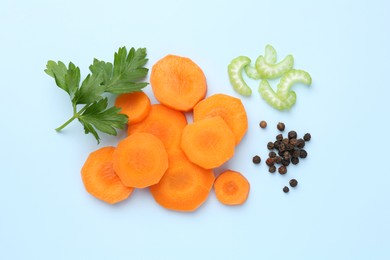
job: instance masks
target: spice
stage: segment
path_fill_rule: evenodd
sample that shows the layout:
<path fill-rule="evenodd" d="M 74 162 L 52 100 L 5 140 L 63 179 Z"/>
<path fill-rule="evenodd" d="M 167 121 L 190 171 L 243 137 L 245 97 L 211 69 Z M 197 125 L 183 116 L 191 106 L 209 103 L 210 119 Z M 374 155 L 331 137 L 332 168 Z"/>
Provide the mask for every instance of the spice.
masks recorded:
<path fill-rule="evenodd" d="M 299 157 L 300 155 L 300 151 L 301 150 L 297 149 L 293 151 L 292 156 L 293 157 Z"/>
<path fill-rule="evenodd" d="M 277 142 L 278 141 L 282 141 L 283 139 L 283 135 L 282 134 L 278 134 L 276 137 Z"/>
<path fill-rule="evenodd" d="M 300 138 L 300 139 L 297 140 L 297 147 L 301 149 L 304 148 L 305 144 L 305 141 L 304 140 Z"/>
<path fill-rule="evenodd" d="M 282 159 L 281 164 L 282 162 L 282 165 L 287 167 L 290 163 L 290 159 L 285 160 L 287 159 Z"/>
<path fill-rule="evenodd" d="M 275 163 L 280 164 L 282 161 L 282 157 L 280 156 L 276 156 L 274 159 Z"/>
<path fill-rule="evenodd" d="M 282 141 L 285 145 L 289 144 L 289 139 L 288 138 L 284 138 Z"/>
<path fill-rule="evenodd" d="M 285 129 L 285 124 L 281 122 L 280 121 L 277 125 L 277 129 L 280 131 L 284 131 Z"/>
<path fill-rule="evenodd" d="M 267 122 L 265 121 L 261 121 L 259 124 L 260 127 L 264 129 L 265 128 L 267 127 Z"/>
<path fill-rule="evenodd" d="M 311 139 L 311 134 L 310 133 L 306 133 L 303 138 L 305 141 L 310 141 Z"/>
<path fill-rule="evenodd" d="M 291 156 L 289 152 L 287 151 L 286 150 L 283 154 L 283 159 L 288 160 L 290 160 Z"/>
<path fill-rule="evenodd" d="M 252 160 L 254 162 L 252 163 L 259 164 L 261 162 L 261 158 L 257 155 L 255 155 Z"/>
<path fill-rule="evenodd" d="M 271 158 L 275 158 L 276 157 L 276 153 L 272 151 L 270 152 L 269 153 L 269 157 Z"/>
<path fill-rule="evenodd" d="M 289 191 L 289 189 L 286 185 L 283 189 L 284 194 L 285 193 L 288 193 Z"/>
<path fill-rule="evenodd" d="M 269 167 L 270 166 L 274 165 L 274 159 L 272 158 L 267 158 L 266 163 Z"/>
<path fill-rule="evenodd" d="M 297 137 L 297 133 L 294 131 L 290 131 L 288 134 L 288 139 L 296 139 Z"/>
<path fill-rule="evenodd" d="M 271 173 L 275 173 L 276 171 L 276 167 L 273 165 L 269 167 L 269 172 Z"/>
<path fill-rule="evenodd" d="M 287 173 L 287 169 L 286 166 L 283 165 L 278 168 L 278 172 L 282 175 L 286 174 Z"/>
<path fill-rule="evenodd" d="M 306 158 L 307 157 L 307 153 L 306 150 L 301 149 L 300 152 L 300 153 L 299 157 L 302 158 Z"/>
<path fill-rule="evenodd" d="M 289 144 L 294 145 L 292 146 L 296 146 L 298 143 L 296 138 L 293 138 L 289 140 Z"/>
<path fill-rule="evenodd" d="M 292 157 L 291 162 L 294 166 L 295 165 L 299 163 L 299 158 L 297 157 Z"/>
<path fill-rule="evenodd" d="M 268 142 L 267 147 L 270 151 L 271 150 L 274 148 L 274 143 L 272 142 Z"/>
<path fill-rule="evenodd" d="M 295 187 L 299 184 L 298 183 L 296 179 L 291 179 L 289 182 L 289 183 L 291 187 Z"/>

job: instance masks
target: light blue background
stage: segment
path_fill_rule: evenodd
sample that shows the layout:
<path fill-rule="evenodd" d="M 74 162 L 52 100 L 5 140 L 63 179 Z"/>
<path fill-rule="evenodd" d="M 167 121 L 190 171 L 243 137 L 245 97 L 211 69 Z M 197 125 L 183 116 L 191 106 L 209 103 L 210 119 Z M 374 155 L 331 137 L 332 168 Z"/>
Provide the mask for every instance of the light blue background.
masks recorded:
<path fill-rule="evenodd" d="M 214 259 L 389 259 L 390 211 L 389 207 L 390 173 L 388 162 L 389 144 L 389 114 L 390 4 L 385 1 L 172 1 L 43 1 L 22 1 L 0 0 L 0 89 L 1 126 L 0 179 L 0 259 Z M 235 157 L 223 167 L 242 171 L 251 183 L 251 192 L 247 203 L 240 207 L 227 207 L 220 204 L 213 193 L 199 210 L 189 214 L 169 211 L 157 205 L 147 190 L 136 190 L 129 200 L 114 206 L 100 202 L 86 192 L 80 179 L 80 168 L 91 151 L 106 145 L 115 145 L 125 135 L 122 131 L 118 137 L 105 137 L 98 147 L 92 136 L 84 135 L 81 125 L 75 122 L 59 134 L 53 130 L 70 116 L 71 108 L 67 97 L 43 71 L 49 59 L 75 62 L 85 77 L 93 57 L 110 61 L 119 46 L 147 47 L 150 67 L 159 59 L 169 53 L 190 57 L 202 67 L 208 80 L 209 94 L 221 92 L 239 97 L 230 87 L 226 70 L 231 59 L 239 55 L 246 55 L 254 60 L 269 42 L 273 45 L 281 58 L 290 53 L 295 57 L 295 67 L 309 71 L 313 79 L 313 87 L 295 86 L 298 101 L 290 112 L 277 112 L 264 103 L 257 92 L 258 81 L 248 81 L 255 93 L 249 98 L 242 98 L 249 116 L 249 131 L 236 151 Z M 264 159 L 267 154 L 266 143 L 277 134 L 275 126 L 278 121 L 286 122 L 287 130 L 295 129 L 298 133 L 312 132 L 313 140 L 307 144 L 308 158 L 297 166 L 290 166 L 286 176 L 268 174 L 264 163 L 257 167 L 251 163 L 252 156 L 259 153 Z M 299 180 L 298 188 L 286 195 L 281 190 L 293 176 Z M 258 129 L 259 120 L 266 120 L 270 126 L 265 130 Z"/>

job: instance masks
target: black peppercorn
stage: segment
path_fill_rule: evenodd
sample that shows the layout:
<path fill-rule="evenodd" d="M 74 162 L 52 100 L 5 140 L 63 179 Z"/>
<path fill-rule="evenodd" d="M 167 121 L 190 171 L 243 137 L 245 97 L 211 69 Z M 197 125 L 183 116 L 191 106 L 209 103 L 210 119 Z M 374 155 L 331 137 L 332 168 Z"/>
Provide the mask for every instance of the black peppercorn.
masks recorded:
<path fill-rule="evenodd" d="M 286 145 L 284 143 L 280 143 L 279 148 L 278 148 L 280 152 L 284 152 L 286 149 Z"/>
<path fill-rule="evenodd" d="M 255 156 L 254 156 L 252 161 L 254 162 L 252 163 L 259 164 L 261 162 L 261 158 L 257 155 Z"/>
<path fill-rule="evenodd" d="M 272 151 L 270 152 L 269 153 L 269 157 L 271 158 L 275 158 L 276 157 L 276 153 Z"/>
<path fill-rule="evenodd" d="M 297 133 L 294 131 L 290 131 L 288 134 L 288 139 L 296 139 L 297 137 Z"/>
<path fill-rule="evenodd" d="M 298 183 L 296 179 L 291 179 L 289 182 L 289 183 L 291 187 L 295 187 L 299 184 Z"/>
<path fill-rule="evenodd" d="M 300 151 L 301 150 L 297 149 L 293 151 L 292 156 L 293 157 L 299 157 L 300 155 Z"/>
<path fill-rule="evenodd" d="M 300 153 L 299 157 L 302 158 L 306 158 L 307 156 L 307 152 L 305 150 L 301 149 L 300 152 Z"/>
<path fill-rule="evenodd" d="M 274 143 L 274 147 L 275 149 L 279 149 L 279 147 L 281 143 L 281 141 L 275 141 Z"/>
<path fill-rule="evenodd" d="M 300 139 L 297 140 L 297 147 L 301 149 L 304 148 L 305 144 L 305 141 L 304 140 L 300 138 Z"/>
<path fill-rule="evenodd" d="M 285 129 L 285 124 L 281 122 L 280 121 L 277 125 L 277 129 L 280 131 L 284 131 Z"/>
<path fill-rule="evenodd" d="M 276 137 L 277 142 L 278 141 L 282 141 L 283 139 L 283 135 L 282 134 L 278 134 Z"/>
<path fill-rule="evenodd" d="M 289 191 L 289 189 L 286 185 L 283 189 L 284 194 L 285 193 L 288 193 Z"/>
<path fill-rule="evenodd" d="M 280 156 L 276 156 L 274 159 L 275 163 L 280 164 L 282 161 L 282 157 Z"/>
<path fill-rule="evenodd" d="M 291 156 L 289 152 L 287 151 L 286 150 L 283 154 L 283 159 L 288 160 L 292 157 Z"/>
<path fill-rule="evenodd" d="M 294 148 L 295 147 L 291 144 L 287 144 L 286 146 L 286 150 L 290 152 L 293 152 Z"/>
<path fill-rule="evenodd" d="M 297 157 L 292 157 L 291 159 L 291 163 L 294 165 L 298 164 L 299 162 L 299 158 Z"/>
<path fill-rule="evenodd" d="M 286 174 L 287 173 L 287 169 L 286 166 L 283 165 L 278 168 L 278 172 L 282 175 Z"/>
<path fill-rule="evenodd" d="M 287 167 L 290 163 L 290 159 L 282 159 L 281 164 L 282 162 L 282 165 Z"/>
<path fill-rule="evenodd" d="M 282 141 L 285 145 L 289 144 L 289 139 L 288 138 L 284 138 Z"/>
<path fill-rule="evenodd" d="M 271 150 L 274 148 L 274 143 L 272 142 L 268 142 L 267 147 L 270 151 Z"/>
<path fill-rule="evenodd" d="M 267 158 L 266 163 L 269 167 L 270 166 L 274 165 L 274 159 L 272 158 Z"/>
<path fill-rule="evenodd" d="M 311 139 L 311 134 L 310 133 L 306 133 L 303 138 L 305 141 L 310 141 Z"/>
<path fill-rule="evenodd" d="M 298 144 L 297 139 L 293 138 L 294 139 L 290 139 L 289 143 L 294 146 L 296 146 Z"/>
<path fill-rule="evenodd" d="M 269 167 L 269 172 L 271 173 L 275 173 L 276 171 L 276 167 L 273 165 Z"/>
<path fill-rule="evenodd" d="M 261 121 L 259 124 L 260 127 L 262 128 L 266 128 L 267 126 L 267 122 L 265 121 Z"/>

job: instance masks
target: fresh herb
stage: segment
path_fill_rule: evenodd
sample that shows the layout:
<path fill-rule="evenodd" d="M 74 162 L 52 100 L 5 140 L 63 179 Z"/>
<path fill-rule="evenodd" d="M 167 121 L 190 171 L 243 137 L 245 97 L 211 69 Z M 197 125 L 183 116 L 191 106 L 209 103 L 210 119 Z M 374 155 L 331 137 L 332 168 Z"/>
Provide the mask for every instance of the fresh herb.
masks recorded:
<path fill-rule="evenodd" d="M 122 46 L 114 56 L 114 63 L 106 62 L 94 59 L 93 63 L 89 68 L 91 72 L 80 84 L 80 69 L 71 62 L 67 66 L 62 62 L 48 61 L 45 70 L 47 74 L 55 79 L 56 85 L 68 93 L 73 109 L 73 116 L 55 131 L 60 131 L 77 118 L 83 126 L 86 134 L 91 133 L 96 139 L 99 144 L 100 138 L 97 131 L 113 135 L 117 135 L 117 129 L 123 129 L 128 120 L 127 116 L 120 113 L 120 108 L 108 105 L 108 98 L 103 96 L 105 93 L 118 94 L 131 93 L 140 90 L 148 85 L 147 82 L 139 82 L 147 76 L 148 70 L 145 66 L 148 60 L 146 57 L 146 48 L 141 48 L 137 49 L 131 48 L 128 53 L 126 48 Z"/>

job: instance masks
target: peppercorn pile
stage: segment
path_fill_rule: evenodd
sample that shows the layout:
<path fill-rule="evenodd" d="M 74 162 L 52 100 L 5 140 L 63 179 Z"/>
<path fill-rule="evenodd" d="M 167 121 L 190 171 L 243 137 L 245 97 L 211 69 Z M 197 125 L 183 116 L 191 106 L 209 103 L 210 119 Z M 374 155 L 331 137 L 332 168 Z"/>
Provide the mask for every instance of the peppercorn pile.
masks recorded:
<path fill-rule="evenodd" d="M 306 158 L 308 154 L 304 148 L 306 143 L 306 142 L 310 141 L 311 137 L 310 133 L 306 133 L 302 138 L 298 138 L 298 134 L 294 131 L 290 131 L 285 137 L 281 134 L 276 135 L 275 141 L 268 142 L 267 147 L 269 151 L 268 157 L 265 162 L 268 167 L 268 171 L 275 174 L 276 170 L 282 175 L 287 174 L 287 167 L 291 164 L 295 165 L 299 163 L 301 159 Z M 280 121 L 277 125 L 277 129 L 282 132 L 285 130 L 285 124 Z M 296 187 L 298 183 L 295 179 L 290 180 L 290 187 Z M 253 159 L 253 162 L 257 164 L 261 161 L 260 157 L 256 155 Z M 266 124 L 263 120 L 260 124 L 260 128 L 265 128 Z M 289 188 L 286 186 L 282 189 L 285 193 L 289 192 Z"/>

